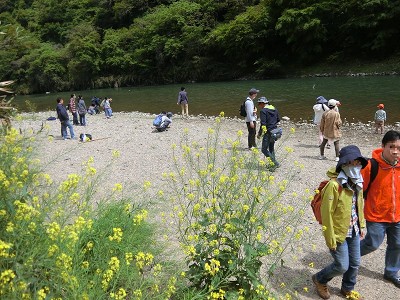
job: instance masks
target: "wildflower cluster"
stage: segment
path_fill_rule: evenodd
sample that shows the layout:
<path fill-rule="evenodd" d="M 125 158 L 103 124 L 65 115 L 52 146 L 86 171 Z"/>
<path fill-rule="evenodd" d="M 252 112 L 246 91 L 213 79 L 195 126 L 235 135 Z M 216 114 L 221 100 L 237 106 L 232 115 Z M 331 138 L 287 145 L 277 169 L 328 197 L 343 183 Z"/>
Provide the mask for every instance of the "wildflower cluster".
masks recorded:
<path fill-rule="evenodd" d="M 94 167 L 94 160 L 91 156 L 83 165 L 82 173 L 70 174 L 59 184 L 55 183 L 49 175 L 39 171 L 40 162 L 34 158 L 33 145 L 35 141 L 31 133 L 26 137 L 13 128 L 0 133 L 0 193 L 2 197 L 0 204 L 0 299 L 7 299 L 142 299 L 142 294 L 157 299 L 166 299 L 175 293 L 175 289 L 163 271 L 163 264 L 158 262 L 154 256 L 157 252 L 152 241 L 153 230 L 146 222 L 148 212 L 139 204 L 132 205 L 134 201 L 117 199 L 111 204 L 96 198 L 94 193 L 99 174 Z M 111 193 L 122 191 L 122 185 L 117 183 Z M 94 199 L 98 203 L 94 211 Z M 117 157 L 119 152 L 114 152 L 113 156 Z"/>
<path fill-rule="evenodd" d="M 268 274 L 272 274 L 288 245 L 303 236 L 304 228 L 299 227 L 300 219 L 304 213 L 303 209 L 308 203 L 305 199 L 298 201 L 298 194 L 286 195 L 287 187 L 293 174 L 288 174 L 286 179 L 278 181 L 265 163 L 261 153 L 256 149 L 250 153 L 240 151 L 240 138 L 242 133 L 238 131 L 238 138 L 234 140 L 219 141 L 219 132 L 223 117 L 218 117 L 214 128 L 209 129 L 205 147 L 186 138 L 179 148 L 173 147 L 175 166 L 175 171 L 164 175 L 170 185 L 168 192 L 162 193 L 170 195 L 173 209 L 171 214 L 178 224 L 179 238 L 187 259 L 187 278 L 195 286 L 205 288 L 208 299 L 226 299 L 231 297 L 245 299 L 253 297 L 262 299 L 270 297 L 268 289 L 263 285 L 260 275 L 260 270 L 263 264 Z M 300 164 L 295 164 L 293 172 L 301 168 Z"/>

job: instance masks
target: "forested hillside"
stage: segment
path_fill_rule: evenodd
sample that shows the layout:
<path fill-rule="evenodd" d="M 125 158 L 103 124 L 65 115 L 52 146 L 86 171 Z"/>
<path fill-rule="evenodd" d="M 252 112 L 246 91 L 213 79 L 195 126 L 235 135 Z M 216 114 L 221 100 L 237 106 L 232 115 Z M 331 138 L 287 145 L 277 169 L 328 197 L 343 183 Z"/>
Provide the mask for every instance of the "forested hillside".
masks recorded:
<path fill-rule="evenodd" d="M 102 87 L 167 83 L 193 81 L 224 80 L 242 78 L 263 78 L 286 75 L 287 70 L 320 63 L 345 64 L 354 60 L 363 62 L 374 61 L 398 55 L 400 51 L 400 0 L 260 0 L 177 0 L 1 0 L 0 5 L 0 54 L 1 80 L 17 80 L 19 93 L 24 93 Z"/>

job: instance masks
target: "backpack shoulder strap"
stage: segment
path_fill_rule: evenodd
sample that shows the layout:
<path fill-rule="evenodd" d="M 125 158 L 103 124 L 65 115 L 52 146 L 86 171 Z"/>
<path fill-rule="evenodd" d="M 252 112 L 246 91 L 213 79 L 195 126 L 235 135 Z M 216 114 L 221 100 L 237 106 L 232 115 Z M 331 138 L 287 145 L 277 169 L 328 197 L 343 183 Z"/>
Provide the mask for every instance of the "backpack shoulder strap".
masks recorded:
<path fill-rule="evenodd" d="M 370 180 L 368 186 L 363 193 L 364 199 L 365 199 L 368 193 L 370 187 L 372 183 L 375 179 L 378 173 L 379 167 L 377 160 L 373 158 L 370 159 L 371 165 L 370 176 Z"/>

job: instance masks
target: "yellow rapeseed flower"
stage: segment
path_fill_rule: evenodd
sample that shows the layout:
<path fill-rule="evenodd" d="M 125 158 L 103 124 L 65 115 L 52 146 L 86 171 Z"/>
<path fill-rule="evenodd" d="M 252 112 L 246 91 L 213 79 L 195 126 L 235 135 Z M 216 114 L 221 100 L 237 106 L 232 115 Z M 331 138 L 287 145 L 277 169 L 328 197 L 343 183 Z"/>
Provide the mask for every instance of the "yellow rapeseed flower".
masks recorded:
<path fill-rule="evenodd" d="M 120 157 L 120 151 L 118 150 L 113 150 L 112 153 L 112 157 L 116 158 Z"/>
<path fill-rule="evenodd" d="M 116 293 L 112 292 L 110 294 L 110 298 L 118 300 L 126 299 L 127 295 L 126 291 L 124 290 L 126 289 L 121 288 L 120 287 Z"/>
<path fill-rule="evenodd" d="M 9 251 L 13 245 L 13 244 L 5 242 L 1 240 L 0 241 L 0 257 L 10 257 Z"/>
<path fill-rule="evenodd" d="M 111 236 L 109 236 L 109 240 L 112 241 L 117 241 L 115 242 L 120 243 L 122 240 L 123 232 L 121 228 L 113 228 L 113 235 Z"/>
<path fill-rule="evenodd" d="M 114 188 L 113 186 L 113 191 L 120 192 L 121 192 L 123 188 L 121 183 L 115 183 Z"/>

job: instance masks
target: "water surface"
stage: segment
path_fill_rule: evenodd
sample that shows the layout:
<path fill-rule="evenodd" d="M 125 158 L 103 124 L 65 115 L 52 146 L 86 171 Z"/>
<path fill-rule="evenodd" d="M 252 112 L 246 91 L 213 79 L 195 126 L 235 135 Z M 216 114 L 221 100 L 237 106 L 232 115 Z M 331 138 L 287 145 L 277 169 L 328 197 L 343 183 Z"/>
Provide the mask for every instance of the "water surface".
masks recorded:
<path fill-rule="evenodd" d="M 217 115 L 222 111 L 229 117 L 239 116 L 239 107 L 246 97 L 249 89 L 254 87 L 260 90 L 258 97 L 265 96 L 279 111 L 281 116 L 287 116 L 293 120 L 311 120 L 313 116 L 312 107 L 315 103 L 316 96 L 322 95 L 328 99 L 333 98 L 341 102 L 340 112 L 343 119 L 353 122 L 359 121 L 366 122 L 371 121 L 379 103 L 384 103 L 389 123 L 400 121 L 400 76 L 369 76 L 367 77 L 347 77 L 303 78 L 267 80 L 218 82 L 204 83 L 189 83 L 183 84 L 188 94 L 189 102 L 189 114 L 194 115 Z M 73 92 L 82 95 L 88 105 L 93 96 L 113 98 L 112 107 L 114 111 L 137 111 L 151 113 L 158 113 L 163 110 L 170 111 L 175 114 L 180 112 L 180 108 L 176 103 L 181 84 L 155 86 L 103 89 L 77 91 Z M 17 96 L 14 102 L 22 111 L 27 110 L 25 103 L 27 99 L 35 106 L 37 111 L 54 110 L 56 105 L 56 99 L 59 95 L 68 101 L 71 92 L 63 92 L 37 95 Z"/>

